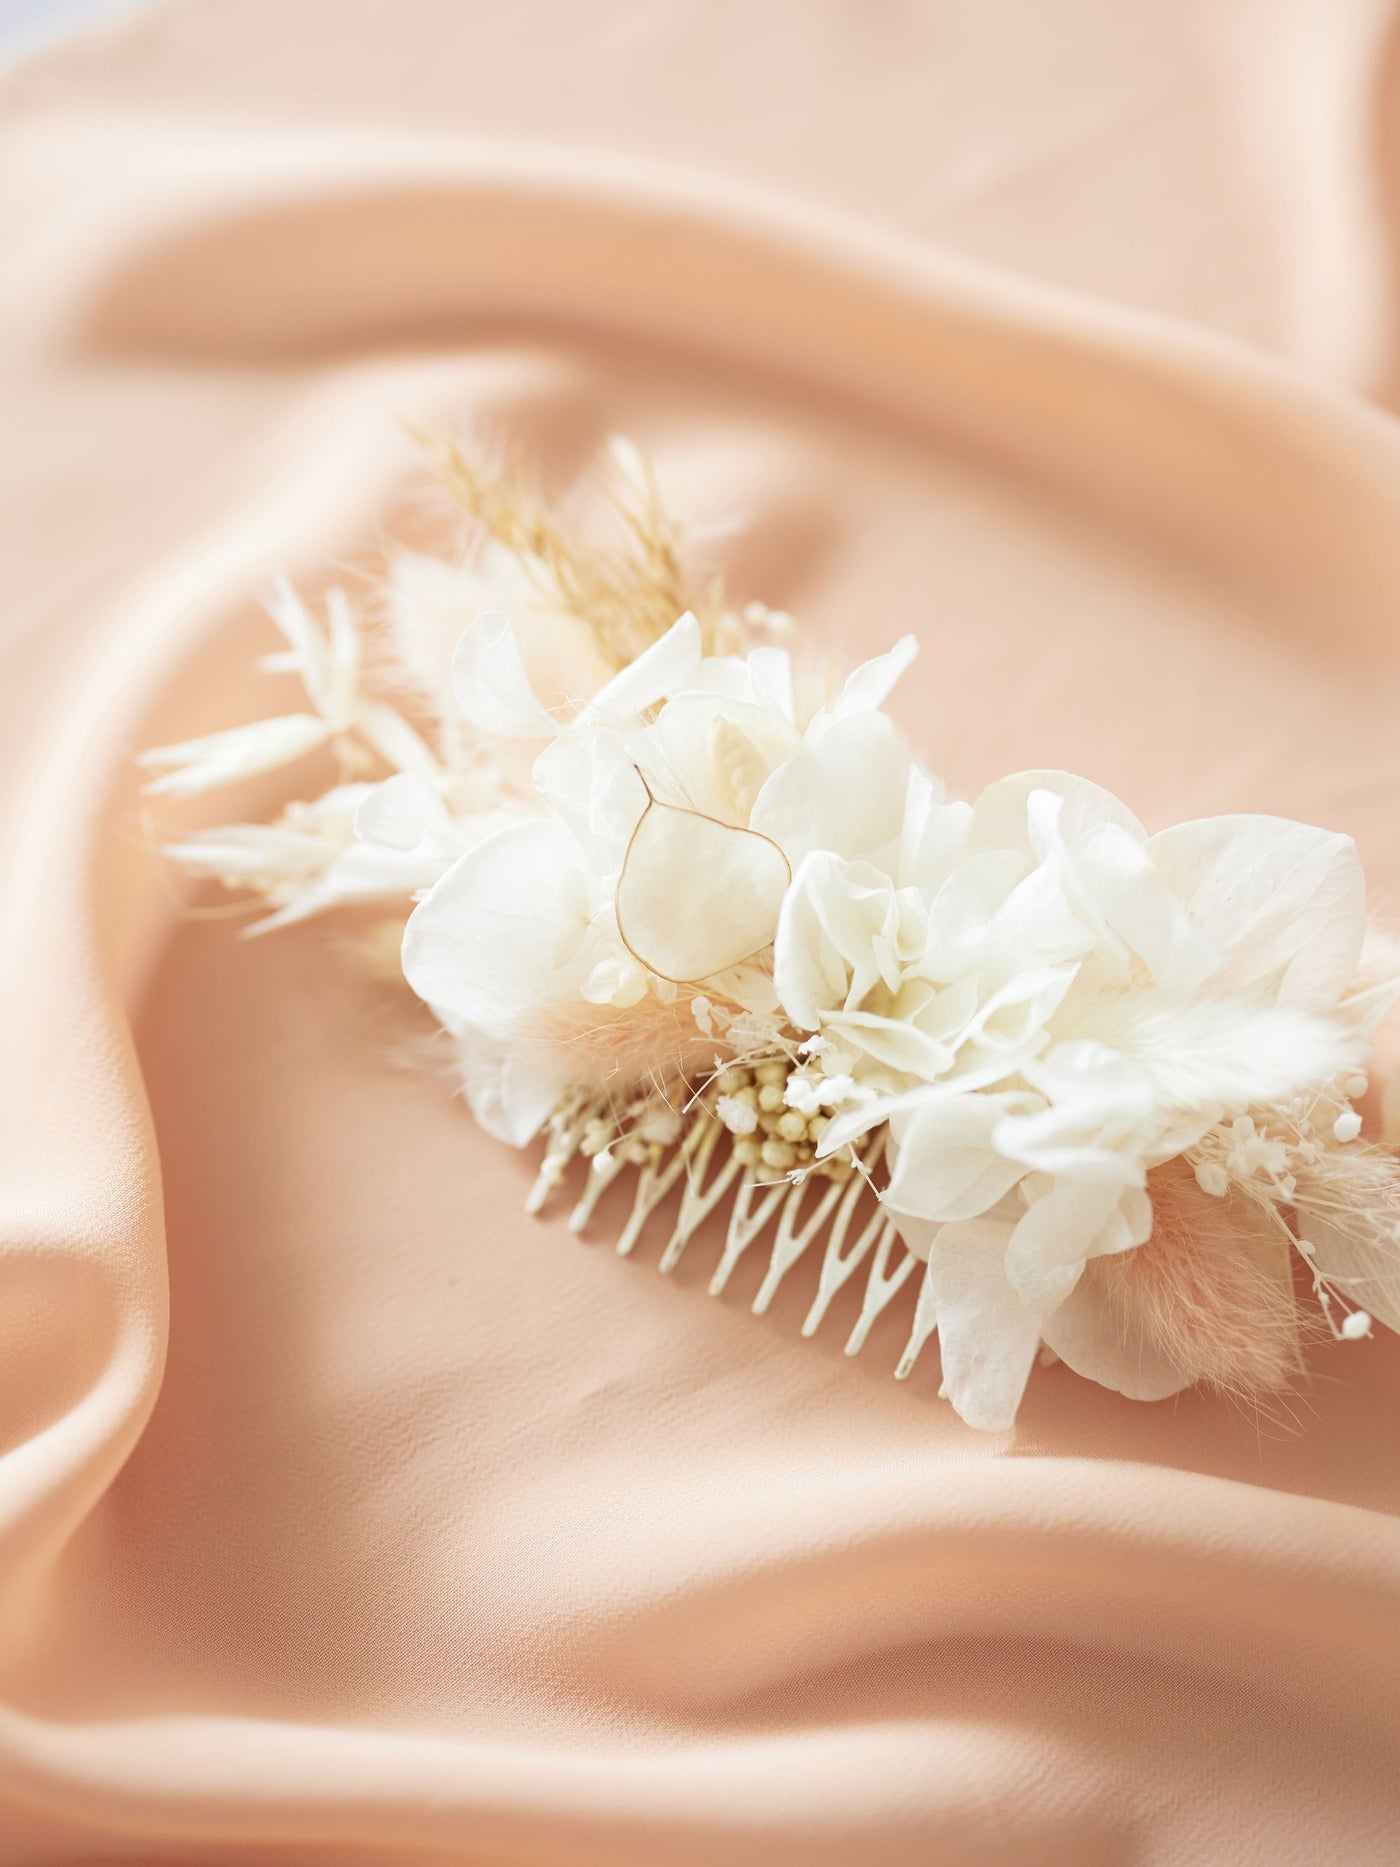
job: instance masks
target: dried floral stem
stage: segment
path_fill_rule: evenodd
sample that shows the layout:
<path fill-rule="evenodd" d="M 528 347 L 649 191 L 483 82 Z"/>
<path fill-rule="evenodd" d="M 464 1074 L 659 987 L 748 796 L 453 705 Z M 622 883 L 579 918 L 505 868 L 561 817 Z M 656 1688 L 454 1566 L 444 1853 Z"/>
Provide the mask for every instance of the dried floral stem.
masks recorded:
<path fill-rule="evenodd" d="M 713 637 L 720 608 L 718 588 L 701 592 L 692 587 L 682 564 L 682 530 L 666 510 L 649 469 L 628 453 L 625 485 L 612 499 L 624 527 L 625 543 L 607 548 L 581 542 L 544 506 L 516 467 L 494 472 L 469 456 L 451 435 L 422 433 L 419 437 L 445 488 L 484 532 L 513 554 L 536 580 L 546 601 L 590 625 L 603 652 L 616 668 L 626 665 L 689 609 Z"/>

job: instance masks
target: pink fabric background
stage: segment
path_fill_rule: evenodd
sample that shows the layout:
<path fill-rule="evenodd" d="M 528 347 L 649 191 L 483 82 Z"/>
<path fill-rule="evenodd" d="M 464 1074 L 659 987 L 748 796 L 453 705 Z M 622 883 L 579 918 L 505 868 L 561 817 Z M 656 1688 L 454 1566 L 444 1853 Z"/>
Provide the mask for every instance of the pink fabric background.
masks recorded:
<path fill-rule="evenodd" d="M 0 86 L 4 864 L 0 866 L 0 1863 L 785 1864 L 1356 1864 L 1400 1860 L 1400 1353 L 1392 1339 L 1323 1352 L 1289 1422 L 1196 1396 L 1143 1408 L 1052 1369 L 1037 1374 L 1015 1436 L 982 1440 L 936 1401 L 936 1355 L 905 1390 L 888 1378 L 907 1316 L 887 1317 L 857 1363 L 841 1359 L 844 1313 L 804 1344 L 801 1271 L 765 1320 L 748 1317 L 757 1265 L 712 1303 L 696 1248 L 673 1281 L 519 1212 L 530 1165 L 482 1137 L 437 1084 L 394 1066 L 409 1021 L 310 930 L 243 945 L 225 921 L 189 919 L 147 848 L 132 751 L 242 718 L 261 699 L 255 598 L 274 561 L 307 583 L 424 521 L 403 416 L 504 427 L 558 485 L 616 428 L 646 444 L 682 506 L 734 527 L 711 545 L 738 588 L 789 608 L 852 657 L 916 628 L 924 648 L 899 710 L 929 760 L 965 787 L 1017 765 L 1070 764 L 1120 791 L 1151 826 L 1211 809 L 1274 809 L 1354 833 L 1391 926 L 1400 921 L 1400 439 L 1395 428 L 1400 9 L 1363 0 L 748 1 L 184 0 L 15 71 Z"/>

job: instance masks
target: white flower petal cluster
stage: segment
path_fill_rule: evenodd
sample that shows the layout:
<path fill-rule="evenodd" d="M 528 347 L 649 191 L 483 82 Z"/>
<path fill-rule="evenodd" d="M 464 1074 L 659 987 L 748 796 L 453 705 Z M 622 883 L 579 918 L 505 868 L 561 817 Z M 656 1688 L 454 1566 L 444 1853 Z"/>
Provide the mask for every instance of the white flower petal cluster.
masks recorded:
<path fill-rule="evenodd" d="M 679 989 L 721 977 L 735 1003 L 773 1003 L 767 974 L 744 965 L 770 948 L 793 871 L 815 849 L 858 859 L 898 835 L 907 787 L 907 759 L 880 703 L 913 653 L 911 640 L 855 672 L 836 696 L 807 721 L 799 719 L 787 651 L 761 647 L 744 656 L 705 656 L 699 626 L 690 614 L 564 719 L 542 705 L 527 677 L 515 633 L 505 616 L 487 612 L 466 630 L 453 657 L 453 685 L 464 717 L 482 733 L 541 744 L 534 768 L 541 814 L 501 829 L 454 863 L 412 913 L 403 944 L 404 975 L 462 1047 L 473 1111 L 490 1131 L 519 1145 L 536 1134 L 567 1087 L 603 1087 L 620 1066 L 608 1049 L 627 1045 L 617 1014 L 674 1007 Z"/>
<path fill-rule="evenodd" d="M 1085 1268 L 1097 1257 L 1134 1251 L 1153 1235 L 1149 1171 L 1191 1150 L 1222 1123 L 1355 1075 L 1375 1013 L 1394 991 L 1352 992 L 1366 931 L 1363 873 L 1349 838 L 1274 818 L 1225 816 L 1149 835 L 1111 794 L 1065 773 L 1027 772 L 994 783 L 973 803 L 953 801 L 910 759 L 882 705 L 915 650 L 912 638 L 862 667 L 808 717 L 800 716 L 789 654 L 766 646 L 743 656 L 706 656 L 690 615 L 583 704 L 560 713 L 540 703 L 507 618 L 487 612 L 466 630 L 452 658 L 452 683 L 461 714 L 478 733 L 533 745 L 538 811 L 475 842 L 432 886 L 408 922 L 404 974 L 460 1044 L 467 1092 L 480 1122 L 517 1145 L 534 1136 L 570 1090 L 623 1089 L 640 1030 L 680 1030 L 686 991 L 708 1010 L 713 996 L 766 1015 L 806 1059 L 786 1083 L 788 1105 L 820 1126 L 819 1157 L 842 1158 L 876 1129 L 888 1135 L 886 1201 L 910 1250 L 927 1261 L 949 1399 L 972 1425 L 1008 1427 L 1042 1344 L 1084 1375 L 1142 1399 L 1174 1393 L 1189 1377 L 1142 1344 L 1124 1343 Z"/>
<path fill-rule="evenodd" d="M 1354 1148 L 1371 1029 L 1400 992 L 1400 948 L 1367 935 L 1363 871 L 1349 838 L 1268 816 L 1211 818 L 1150 835 L 1112 795 L 1064 772 L 1022 772 L 958 802 L 912 760 L 883 705 L 916 651 L 908 637 L 814 700 L 770 627 L 684 615 L 625 666 L 612 633 L 550 597 L 537 562 L 499 545 L 470 567 L 408 557 L 396 567 L 387 603 L 405 709 L 378 691 L 345 597 L 330 591 L 323 624 L 281 583 L 270 607 L 287 645 L 265 665 L 301 677 L 306 708 L 144 754 L 152 791 L 190 797 L 330 750 L 339 781 L 273 822 L 193 830 L 171 849 L 184 868 L 259 893 L 272 911 L 252 932 L 349 905 L 414 903 L 402 940 L 403 975 L 455 1042 L 466 1094 L 479 1123 L 515 1146 L 549 1128 L 554 1149 L 577 1108 L 593 1121 L 581 1151 L 602 1158 L 631 1109 L 646 1114 L 626 1147 L 677 1146 L 689 1092 L 714 1077 L 706 1118 L 729 1130 L 735 1163 L 798 1181 L 815 1170 L 848 1184 L 883 1152 L 881 1195 L 910 1251 L 925 1261 L 948 1398 L 971 1425 L 1008 1428 L 1042 1346 L 1087 1377 L 1136 1398 L 1162 1398 L 1195 1377 L 1155 1336 L 1127 1329 L 1104 1292 L 1124 1266 L 1148 1267 L 1166 1179 L 1219 1214 L 1242 1187 L 1249 1220 L 1298 1247 L 1335 1334 L 1362 1336 L 1374 1317 L 1400 1328 L 1400 1172 L 1388 1157 Z M 668 583 L 644 616 L 626 640 L 658 630 L 679 606 Z M 484 594 L 513 603 L 519 631 L 498 607 L 474 614 Z"/>
<path fill-rule="evenodd" d="M 840 1078 L 845 1101 L 822 1136 L 827 1153 L 888 1122 L 893 1164 L 887 1198 L 909 1247 L 929 1260 L 948 1396 L 970 1422 L 993 1430 L 1010 1425 L 1041 1342 L 1082 1374 L 1140 1398 L 1161 1397 L 1186 1383 L 1178 1371 L 1127 1349 L 1098 1313 L 1086 1263 L 1146 1243 L 1153 1225 L 1147 1171 L 1190 1149 L 1227 1116 L 1296 1096 L 1356 1066 L 1365 1054 L 1366 1016 L 1346 998 L 1367 934 L 1361 865 L 1349 838 L 1270 817 L 1227 817 L 1182 825 L 1150 838 L 1112 796 L 1066 773 L 1027 773 L 993 784 L 973 806 L 943 802 L 928 779 L 914 772 L 902 836 L 872 862 L 810 854 L 784 900 L 775 947 L 775 988 L 792 1024 L 815 1035 L 809 1072 Z"/>

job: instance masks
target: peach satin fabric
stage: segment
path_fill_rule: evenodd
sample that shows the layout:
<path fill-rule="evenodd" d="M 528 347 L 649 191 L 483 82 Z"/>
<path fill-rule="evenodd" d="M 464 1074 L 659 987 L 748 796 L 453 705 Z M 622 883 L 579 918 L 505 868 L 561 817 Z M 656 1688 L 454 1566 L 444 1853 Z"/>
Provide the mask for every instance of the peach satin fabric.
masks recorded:
<path fill-rule="evenodd" d="M 255 602 L 274 563 L 306 583 L 429 526 L 401 416 L 507 431 L 557 486 L 616 428 L 644 443 L 736 589 L 787 607 L 850 658 L 916 629 L 924 648 L 899 710 L 929 760 L 962 788 L 1019 765 L 1069 764 L 1115 788 L 1151 826 L 1211 809 L 1277 810 L 1355 834 L 1392 927 L 1400 916 L 1400 438 L 1393 422 L 1398 22 L 1371 0 L 934 0 L 917 5 L 186 0 L 10 74 L 0 94 L 4 842 L 0 1211 L 0 1862 L 706 1864 L 1357 1864 L 1400 1860 L 1400 1354 L 1393 1339 L 1322 1351 L 1291 1418 L 1260 1418 L 1197 1394 L 1148 1408 L 1040 1370 L 1014 1436 L 980 1439 L 936 1401 L 936 1355 L 906 1389 L 890 1380 L 908 1311 L 886 1317 L 857 1362 L 841 1356 L 849 1309 L 804 1344 L 805 1271 L 755 1320 L 756 1264 L 711 1302 L 703 1247 L 672 1278 L 520 1213 L 530 1163 L 480 1136 L 441 1084 L 399 1066 L 414 1021 L 313 929 L 250 944 L 183 905 L 146 845 L 199 812 L 144 814 L 130 759 L 141 745 L 236 722 L 281 688 L 249 667 L 269 635 Z"/>

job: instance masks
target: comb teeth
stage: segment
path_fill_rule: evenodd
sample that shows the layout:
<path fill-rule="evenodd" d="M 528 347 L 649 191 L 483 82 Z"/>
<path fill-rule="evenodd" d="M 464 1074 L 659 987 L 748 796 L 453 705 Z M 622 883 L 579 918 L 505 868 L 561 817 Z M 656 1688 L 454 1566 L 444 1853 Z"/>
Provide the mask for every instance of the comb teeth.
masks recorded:
<path fill-rule="evenodd" d="M 756 1245 L 768 1250 L 768 1265 L 751 1307 L 755 1315 L 766 1313 L 787 1273 L 819 1243 L 822 1251 L 817 1292 L 800 1329 L 804 1338 L 816 1334 L 840 1290 L 859 1274 L 864 1278 L 861 1308 L 843 1351 L 852 1357 L 860 1352 L 878 1318 L 924 1266 L 903 1244 L 876 1191 L 873 1177 L 886 1151 L 883 1131 L 852 1149 L 855 1171 L 844 1181 L 815 1171 L 798 1180 L 761 1181 L 734 1156 L 726 1127 L 702 1104 L 692 1108 L 676 1141 L 633 1151 L 625 1143 L 588 1155 L 584 1139 L 599 1110 L 595 1101 L 582 1097 L 566 1102 L 551 1120 L 546 1154 L 526 1205 L 530 1213 L 541 1213 L 577 1158 L 587 1159 L 588 1181 L 569 1215 L 569 1230 L 584 1233 L 604 1193 L 628 1170 L 636 1173 L 632 1203 L 615 1245 L 619 1255 L 631 1256 L 660 1207 L 679 1189 L 679 1203 L 657 1265 L 662 1274 L 672 1273 L 701 1226 L 728 1200 L 728 1220 L 721 1255 L 708 1284 L 710 1296 L 721 1296 L 742 1258 Z M 907 1380 L 937 1323 L 926 1277 L 920 1286 L 910 1333 L 894 1372 L 896 1379 Z"/>

